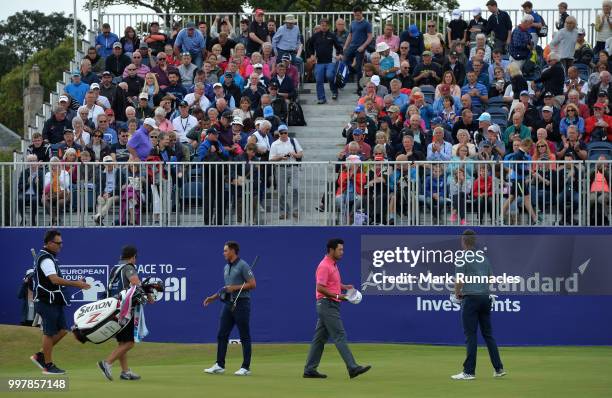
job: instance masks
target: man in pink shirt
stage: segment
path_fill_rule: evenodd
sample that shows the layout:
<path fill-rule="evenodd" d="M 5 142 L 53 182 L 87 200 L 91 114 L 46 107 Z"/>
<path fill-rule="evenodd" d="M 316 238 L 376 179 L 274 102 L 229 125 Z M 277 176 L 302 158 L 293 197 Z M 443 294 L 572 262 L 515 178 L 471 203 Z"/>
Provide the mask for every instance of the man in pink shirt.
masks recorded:
<path fill-rule="evenodd" d="M 342 258 L 344 249 L 344 243 L 342 239 L 335 238 L 329 240 L 327 244 L 327 254 L 320 263 L 316 272 L 316 307 L 318 318 L 316 328 L 303 374 L 303 378 L 326 378 L 327 376 L 317 371 L 322 355 L 325 344 L 330 336 L 334 341 L 336 346 L 347 367 L 351 379 L 370 370 L 371 366 L 361 366 L 357 364 L 348 346 L 346 334 L 340 315 L 340 302 L 346 300 L 346 296 L 342 294 L 342 290 L 353 289 L 352 285 L 342 285 L 337 263 Z"/>
<path fill-rule="evenodd" d="M 384 28 L 384 32 L 383 35 L 378 36 L 376 40 L 376 44 L 384 42 L 389 46 L 392 52 L 398 52 L 399 50 L 400 41 L 398 36 L 394 34 L 394 25 L 390 23 L 387 23 Z"/>

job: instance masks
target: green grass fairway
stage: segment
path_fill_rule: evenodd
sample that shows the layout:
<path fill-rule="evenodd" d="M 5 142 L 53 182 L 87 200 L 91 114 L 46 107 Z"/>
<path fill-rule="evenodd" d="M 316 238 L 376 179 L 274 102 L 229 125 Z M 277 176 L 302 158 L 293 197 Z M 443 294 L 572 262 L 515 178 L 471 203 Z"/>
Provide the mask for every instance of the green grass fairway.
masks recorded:
<path fill-rule="evenodd" d="M 476 381 L 452 381 L 449 376 L 460 371 L 464 355 L 463 347 L 384 344 L 352 344 L 353 351 L 359 363 L 373 365 L 371 372 L 350 381 L 343 364 L 333 344 L 327 347 L 319 370 L 329 375 L 327 380 L 302 379 L 301 375 L 308 347 L 303 344 L 282 345 L 256 344 L 253 352 L 252 377 L 238 377 L 231 374 L 239 367 L 241 359 L 240 345 L 230 346 L 227 364 L 228 373 L 220 376 L 206 375 L 201 371 L 214 363 L 215 345 L 198 345 L 147 343 L 138 344 L 130 355 L 130 365 L 143 379 L 132 383 L 116 379 L 113 383 L 106 380 L 96 366 L 96 361 L 104 357 L 114 346 L 114 341 L 99 345 L 79 343 L 69 335 L 55 349 L 55 361 L 68 372 L 70 392 L 56 395 L 83 398 L 146 397 L 216 397 L 223 398 L 290 397 L 368 398 L 405 397 L 493 397 L 497 398 L 552 397 L 612 397 L 612 347 L 575 347 L 501 348 L 502 359 L 509 374 L 503 379 L 492 379 L 492 371 L 485 348 L 480 348 Z M 29 361 L 29 356 L 40 347 L 40 332 L 36 329 L 0 325 L 0 377 L 39 377 L 42 373 Z M 20 393 L 20 397 L 57 396 L 47 393 Z M 118 376 L 119 366 L 115 364 L 114 375 Z"/>

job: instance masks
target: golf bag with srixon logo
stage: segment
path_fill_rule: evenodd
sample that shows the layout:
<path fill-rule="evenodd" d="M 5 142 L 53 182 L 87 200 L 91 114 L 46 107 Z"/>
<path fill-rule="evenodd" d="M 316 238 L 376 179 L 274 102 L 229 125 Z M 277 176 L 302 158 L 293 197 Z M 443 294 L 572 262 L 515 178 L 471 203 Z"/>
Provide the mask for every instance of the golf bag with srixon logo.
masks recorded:
<path fill-rule="evenodd" d="M 74 325 L 71 330 L 76 339 L 82 343 L 91 342 L 97 344 L 103 343 L 117 334 L 127 326 L 129 321 L 120 324 L 119 317 L 122 301 L 124 300 L 128 290 L 122 290 L 119 294 L 91 303 L 86 304 L 78 308 L 74 315 Z M 132 297 L 132 316 L 136 306 L 147 303 L 147 295 L 164 291 L 164 286 L 159 282 L 153 282 L 148 278 L 143 281 L 142 285 L 137 287 Z"/>

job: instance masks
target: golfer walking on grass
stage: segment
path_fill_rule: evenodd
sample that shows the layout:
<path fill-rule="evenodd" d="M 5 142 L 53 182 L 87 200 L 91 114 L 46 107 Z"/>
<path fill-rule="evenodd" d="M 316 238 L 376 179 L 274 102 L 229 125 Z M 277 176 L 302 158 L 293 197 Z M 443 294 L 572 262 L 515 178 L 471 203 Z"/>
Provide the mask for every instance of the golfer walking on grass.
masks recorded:
<path fill-rule="evenodd" d="M 353 289 L 353 285 L 346 285 L 342 284 L 337 262 L 343 257 L 344 243 L 342 239 L 335 238 L 328 241 L 326 255 L 317 267 L 316 276 L 316 307 L 318 319 L 314 336 L 310 348 L 303 375 L 304 378 L 326 378 L 327 376 L 317 371 L 327 339 L 331 337 L 347 367 L 350 379 L 370 370 L 371 366 L 361 366 L 357 364 L 347 343 L 346 333 L 340 315 L 340 302 L 346 300 L 346 296 L 342 294 L 342 290 Z"/>
<path fill-rule="evenodd" d="M 82 289 L 90 289 L 89 285 L 82 279 L 78 281 L 71 281 L 64 279 L 56 257 L 63 245 L 63 241 L 60 231 L 51 229 L 46 232 L 44 238 L 44 246 L 35 259 L 35 284 L 34 293 L 35 311 L 42 319 L 43 336 L 41 350 L 30 357 L 35 365 L 42 369 L 43 374 L 54 374 L 61 375 L 66 373 L 54 364 L 52 355 L 54 346 L 67 334 L 67 326 L 64 311 L 64 307 L 70 303 L 63 293 L 63 286 L 70 286 Z"/>
<path fill-rule="evenodd" d="M 466 340 L 467 355 L 463 365 L 463 371 L 450 377 L 455 380 L 475 380 L 475 375 L 477 351 L 477 330 L 479 325 L 483 337 L 485 341 L 494 370 L 493 377 L 502 377 L 506 375 L 500 357 L 497 345 L 492 333 L 491 318 L 491 309 L 492 301 L 488 283 L 462 283 L 455 281 L 455 298 L 461 301 L 463 327 Z M 465 265 L 456 268 L 456 273 L 463 273 L 466 279 L 476 276 L 488 276 L 492 275 L 490 264 L 485 256 L 484 261 L 466 261 Z M 474 251 L 476 246 L 476 236 L 474 231 L 466 229 L 461 239 L 463 251 Z"/>
<path fill-rule="evenodd" d="M 235 324 L 238 328 L 243 354 L 243 361 L 240 369 L 233 374 L 240 376 L 247 376 L 251 374 L 250 368 L 251 356 L 250 315 L 250 291 L 256 288 L 256 281 L 249 265 L 239 257 L 239 244 L 234 241 L 228 241 L 224 246 L 224 257 L 226 261 L 224 269 L 224 278 L 225 286 L 218 292 L 206 298 L 203 303 L 205 307 L 217 299 L 221 299 L 223 306 L 220 317 L 218 334 L 217 359 L 213 366 L 203 371 L 209 374 L 223 374 L 225 370 L 225 359 L 229 341 L 229 336 Z"/>
<path fill-rule="evenodd" d="M 142 377 L 135 373 L 129 368 L 128 363 L 127 354 L 135 346 L 134 333 L 135 325 L 133 316 L 129 322 L 115 337 L 117 341 L 118 345 L 105 360 L 98 361 L 98 366 L 106 378 L 112 381 L 112 364 L 117 360 L 119 360 L 121 368 L 120 380 L 138 380 Z M 138 276 L 136 265 L 137 251 L 136 247 L 128 245 L 122 248 L 121 256 L 119 264 L 114 267 L 109 278 L 109 285 L 107 295 L 109 297 L 113 296 L 124 290 L 128 289 L 132 286 L 140 286 L 141 282 Z M 156 301 L 152 295 L 148 295 L 148 302 L 151 304 Z"/>

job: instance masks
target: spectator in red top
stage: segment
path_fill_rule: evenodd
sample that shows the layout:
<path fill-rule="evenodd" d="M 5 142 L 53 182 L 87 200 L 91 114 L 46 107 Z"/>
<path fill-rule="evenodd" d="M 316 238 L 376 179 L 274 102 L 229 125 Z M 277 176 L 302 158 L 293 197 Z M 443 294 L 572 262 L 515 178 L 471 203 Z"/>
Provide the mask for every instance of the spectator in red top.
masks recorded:
<path fill-rule="evenodd" d="M 324 346 L 330 336 L 333 340 L 338 350 L 347 367 L 351 379 L 370 370 L 371 366 L 361 366 L 357 364 L 348 346 L 346 335 L 340 315 L 340 301 L 346 300 L 346 296 L 340 291 L 353 289 L 352 285 L 342 284 L 337 262 L 343 257 L 344 243 L 342 239 L 335 238 L 327 241 L 327 253 L 317 268 L 316 275 L 316 295 L 317 303 L 316 307 L 318 318 L 315 334 L 313 338 L 303 376 L 305 378 L 326 378 L 327 376 L 317 371 L 323 352 Z"/>
<path fill-rule="evenodd" d="M 492 215 L 492 205 L 493 183 L 493 179 L 489 172 L 488 165 L 482 163 L 478 168 L 478 176 L 473 183 L 473 196 L 474 206 L 476 206 L 480 225 L 483 225 L 486 221 L 487 213 Z"/>
<path fill-rule="evenodd" d="M 605 115 L 606 104 L 599 102 L 593 106 L 594 113 L 593 116 L 589 117 L 585 120 L 585 129 L 584 142 L 588 143 L 592 141 L 612 141 L 612 116 Z"/>

